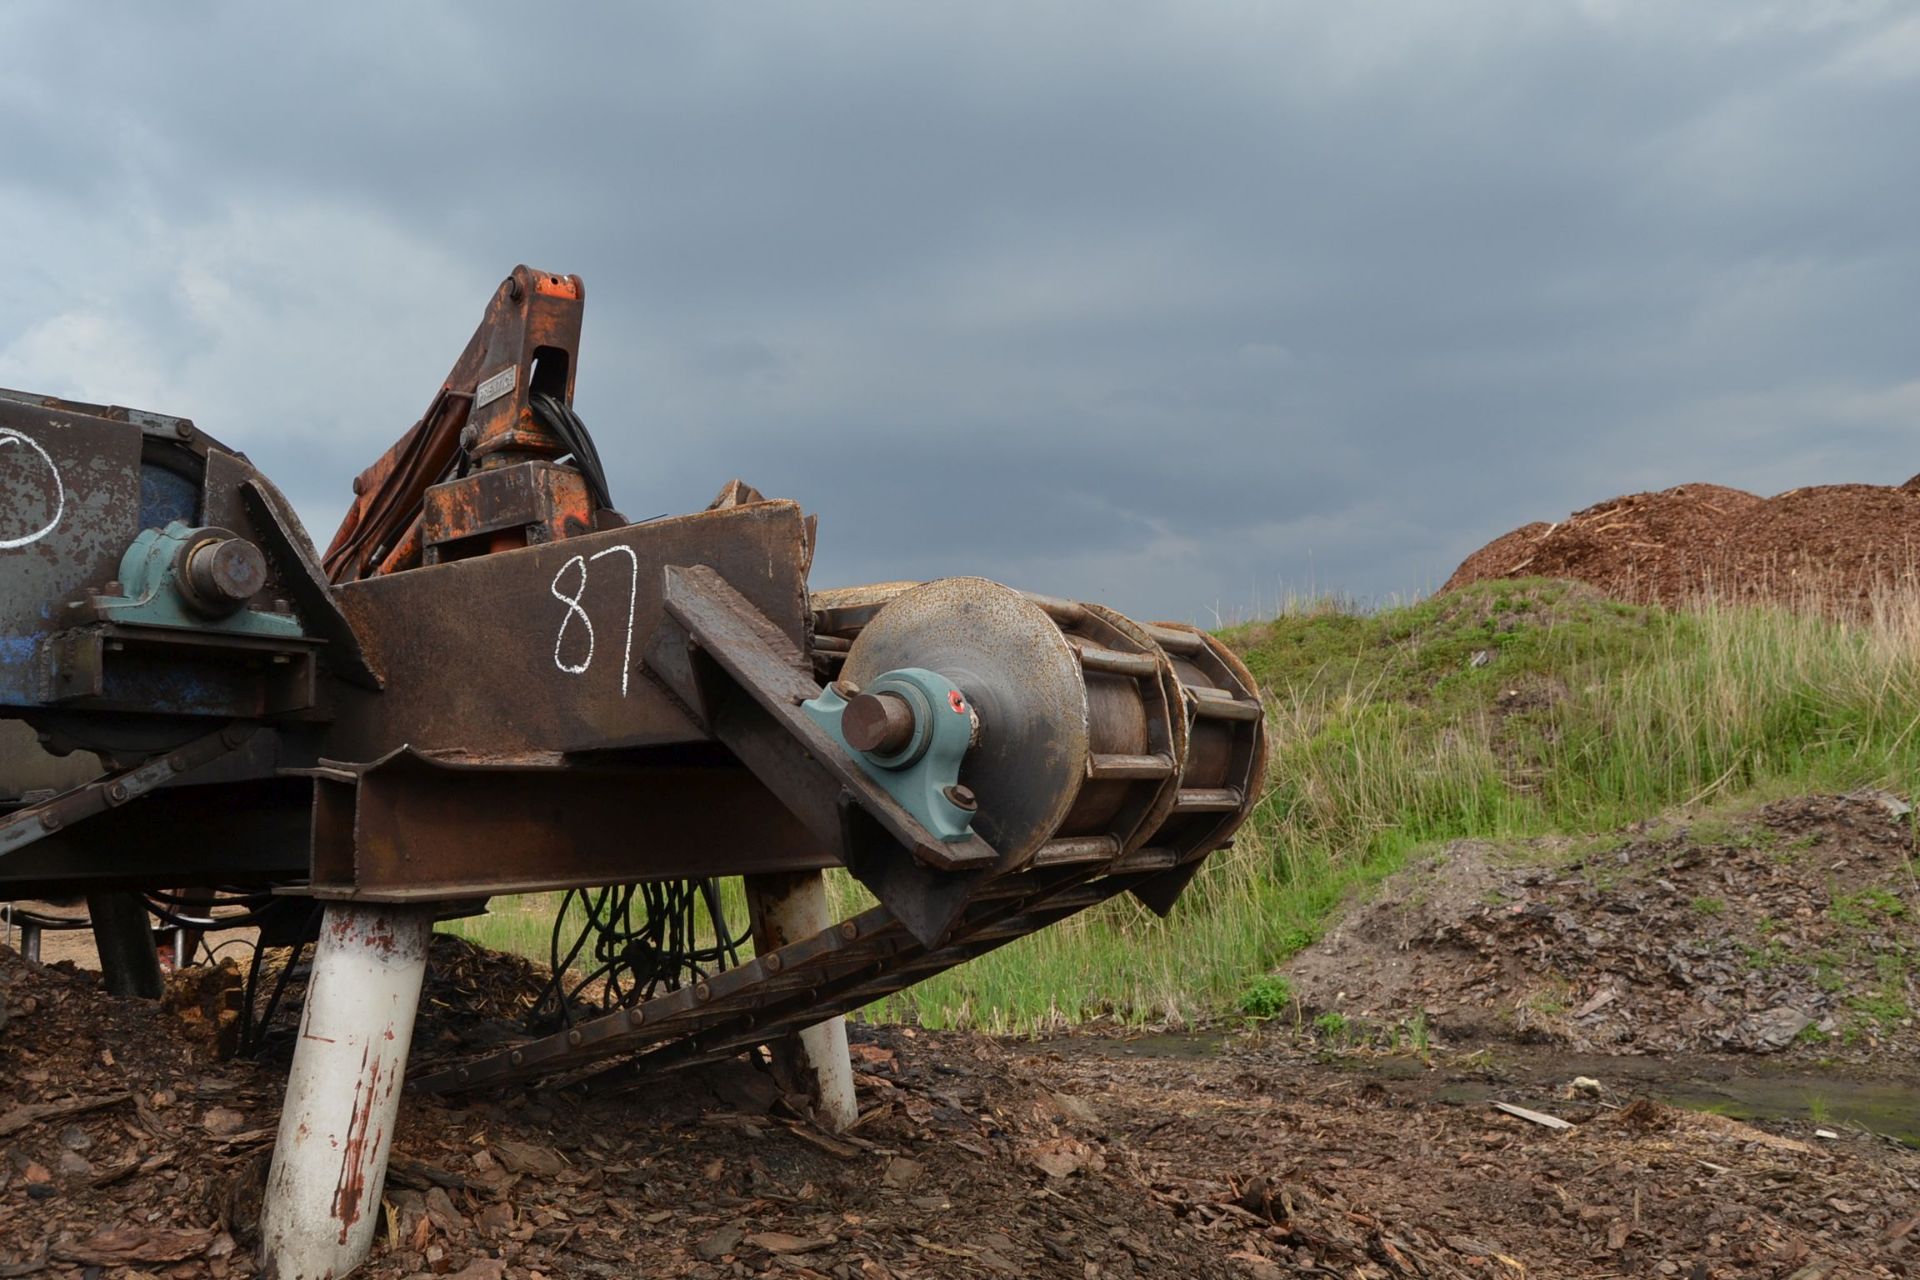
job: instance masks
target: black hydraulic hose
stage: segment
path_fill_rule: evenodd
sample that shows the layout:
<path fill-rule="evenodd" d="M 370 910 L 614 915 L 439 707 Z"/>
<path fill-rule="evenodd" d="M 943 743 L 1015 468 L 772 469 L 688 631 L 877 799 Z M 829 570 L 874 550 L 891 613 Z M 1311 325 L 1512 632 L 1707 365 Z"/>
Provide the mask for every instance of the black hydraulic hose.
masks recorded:
<path fill-rule="evenodd" d="M 611 508 L 613 504 L 603 465 L 588 429 L 569 404 L 547 393 L 535 392 L 530 397 L 530 404 L 537 419 L 562 442 L 575 466 L 586 480 L 591 497 L 599 509 Z"/>

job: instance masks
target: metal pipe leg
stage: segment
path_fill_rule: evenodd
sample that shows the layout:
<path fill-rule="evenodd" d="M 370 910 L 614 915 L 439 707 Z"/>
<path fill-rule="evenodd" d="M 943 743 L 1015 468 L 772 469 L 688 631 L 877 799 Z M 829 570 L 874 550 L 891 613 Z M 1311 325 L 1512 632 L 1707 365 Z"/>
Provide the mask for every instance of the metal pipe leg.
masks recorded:
<path fill-rule="evenodd" d="M 148 914 L 143 898 L 132 892 L 102 892 L 88 895 L 87 900 L 92 929 L 107 991 L 114 996 L 156 999 L 163 995 L 164 983 Z"/>
<path fill-rule="evenodd" d="M 387 1163 L 434 918 L 433 908 L 334 903 L 325 908 L 262 1210 L 260 1255 L 268 1273 L 280 1280 L 318 1280 L 347 1273 L 367 1257 L 379 1217 Z"/>
<path fill-rule="evenodd" d="M 817 1118 L 824 1127 L 835 1130 L 848 1128 L 858 1116 L 844 1017 L 836 1016 L 772 1043 L 775 1070 L 814 1099 Z M 832 927 L 824 873 L 815 872 L 753 874 L 744 878 L 755 945 L 760 954 Z"/>

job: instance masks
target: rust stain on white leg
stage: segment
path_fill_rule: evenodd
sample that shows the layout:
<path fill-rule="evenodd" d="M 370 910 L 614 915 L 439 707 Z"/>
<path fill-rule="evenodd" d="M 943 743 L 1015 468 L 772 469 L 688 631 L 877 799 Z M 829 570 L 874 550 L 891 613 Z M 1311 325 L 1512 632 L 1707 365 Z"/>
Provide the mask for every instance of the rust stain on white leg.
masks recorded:
<path fill-rule="evenodd" d="M 336 904 L 328 907 L 314 961 L 313 976 L 286 1097 L 262 1217 L 262 1260 L 278 1280 L 318 1280 L 346 1273 L 364 1259 L 371 1247 L 388 1154 L 425 965 L 432 909 Z"/>

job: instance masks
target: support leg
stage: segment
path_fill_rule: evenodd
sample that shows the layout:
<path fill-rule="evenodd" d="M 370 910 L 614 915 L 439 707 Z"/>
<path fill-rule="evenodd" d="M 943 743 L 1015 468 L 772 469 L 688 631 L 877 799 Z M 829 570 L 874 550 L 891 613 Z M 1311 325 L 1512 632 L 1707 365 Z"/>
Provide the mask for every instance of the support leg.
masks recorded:
<path fill-rule="evenodd" d="M 114 996 L 158 999 L 163 993 L 163 980 L 147 910 L 139 895 L 129 892 L 104 892 L 87 895 L 88 909 L 106 988 Z"/>
<path fill-rule="evenodd" d="M 773 1043 L 775 1069 L 789 1082 L 814 1098 L 817 1117 L 824 1127 L 838 1131 L 851 1125 L 858 1115 L 844 1017 L 836 1016 Z M 832 925 L 824 874 L 820 872 L 755 874 L 744 878 L 756 950 L 763 954 L 791 942 L 823 931 Z"/>
<path fill-rule="evenodd" d="M 346 1274 L 368 1255 L 379 1216 L 387 1164 L 434 917 L 432 908 L 334 903 L 325 908 L 262 1211 L 260 1252 L 268 1273 L 280 1280 L 313 1280 Z"/>

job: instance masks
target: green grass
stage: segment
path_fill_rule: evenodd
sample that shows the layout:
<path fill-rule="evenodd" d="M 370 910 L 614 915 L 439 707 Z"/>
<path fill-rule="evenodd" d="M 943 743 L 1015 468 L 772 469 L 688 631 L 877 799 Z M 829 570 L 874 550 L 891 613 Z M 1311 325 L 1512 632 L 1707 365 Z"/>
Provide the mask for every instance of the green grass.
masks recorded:
<path fill-rule="evenodd" d="M 1238 1012 L 1251 1019 L 1261 1020 L 1273 1018 L 1284 1012 L 1294 1001 L 1291 985 L 1283 976 L 1268 974 L 1257 975 L 1240 996 L 1237 1005 Z"/>
<path fill-rule="evenodd" d="M 1851 894 L 1836 895 L 1832 899 L 1827 913 L 1834 921 L 1850 928 L 1863 929 L 1875 926 L 1905 914 L 1905 905 L 1898 896 L 1883 888 L 1875 887 Z"/>
<path fill-rule="evenodd" d="M 1260 979 L 1316 938 L 1343 900 L 1376 884 L 1415 854 L 1459 838 L 1507 839 L 1554 834 L 1601 839 L 1615 827 L 1690 803 L 1876 785 L 1907 791 L 1920 767 L 1920 599 L 1886 601 L 1871 622 L 1846 625 L 1794 610 L 1706 604 L 1682 611 L 1618 604 L 1569 583 L 1497 582 L 1375 613 L 1322 604 L 1224 632 L 1262 682 L 1268 700 L 1271 770 L 1267 794 L 1231 849 L 1215 854 L 1167 921 L 1123 897 L 891 997 L 867 1016 L 1022 1032 L 1104 1016 L 1141 1023 L 1231 1014 Z M 1865 899 L 1833 903 L 1869 924 L 1885 920 L 1899 904 Z M 865 902 L 860 887 L 840 877 L 834 893 L 848 910 Z"/>
<path fill-rule="evenodd" d="M 1354 1029 L 1348 1018 L 1341 1013 L 1330 1011 L 1318 1015 L 1313 1021 L 1313 1029 L 1323 1039 L 1345 1043 L 1352 1038 Z"/>

